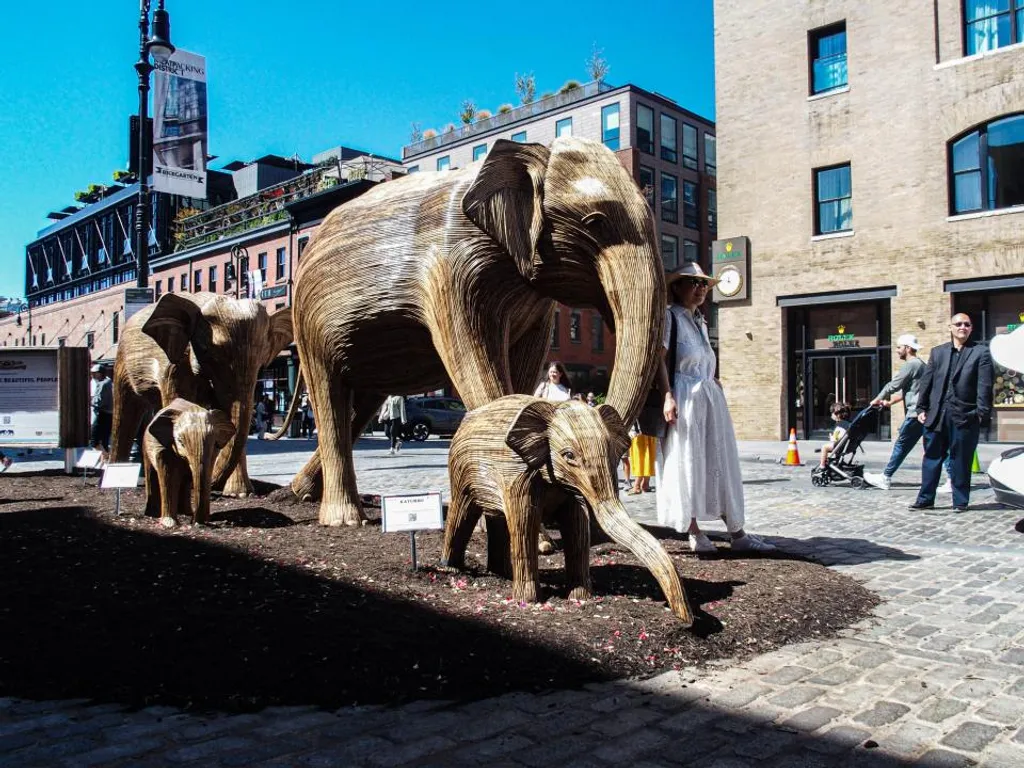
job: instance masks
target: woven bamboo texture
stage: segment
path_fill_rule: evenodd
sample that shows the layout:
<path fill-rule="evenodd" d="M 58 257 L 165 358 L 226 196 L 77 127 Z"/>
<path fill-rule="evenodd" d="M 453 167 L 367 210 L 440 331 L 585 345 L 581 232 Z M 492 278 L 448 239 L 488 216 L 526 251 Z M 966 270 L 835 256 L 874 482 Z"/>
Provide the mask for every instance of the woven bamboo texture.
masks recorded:
<path fill-rule="evenodd" d="M 258 372 L 292 341 L 291 308 L 270 315 L 259 301 L 242 300 L 211 293 L 166 294 L 154 305 L 138 312 L 126 323 L 118 348 L 113 377 L 114 409 L 111 448 L 112 461 L 126 461 L 140 427 L 149 416 L 179 397 L 206 408 L 224 410 L 235 425 L 235 435 L 217 456 L 213 474 L 213 488 L 229 496 L 246 496 L 253 490 L 246 469 L 245 452 Z"/>
<path fill-rule="evenodd" d="M 319 449 L 291 485 L 300 498 L 321 498 L 320 522 L 327 525 L 358 524 L 363 518 L 352 463 L 352 442 L 389 394 L 413 394 L 437 388 L 449 379 L 471 410 L 508 394 L 533 392 L 547 352 L 555 301 L 597 308 L 616 333 L 616 360 L 607 400 L 626 420 L 636 417 L 655 372 L 666 301 L 663 271 L 650 207 L 614 153 L 597 142 L 560 137 L 550 147 L 497 140 L 485 160 L 452 172 L 414 174 L 382 185 L 332 211 L 310 243 L 299 266 L 294 299 L 295 335 L 319 430 Z"/>
<path fill-rule="evenodd" d="M 451 494 L 441 560 L 451 567 L 463 567 L 469 539 L 482 514 L 488 515 L 488 569 L 513 578 L 513 599 L 532 602 L 538 599 L 538 555 L 536 543 L 544 519 L 554 521 L 562 532 L 567 583 L 572 599 L 592 598 L 589 568 L 591 511 L 600 527 L 616 542 L 630 549 L 655 577 L 675 615 L 688 626 L 693 619 L 682 585 L 670 557 L 656 539 L 628 516 L 619 498 L 616 465 L 629 446 L 627 431 L 614 408 L 603 404 L 595 408 L 576 401 L 556 403 L 528 396 L 517 395 L 500 398 L 468 414 L 450 444 L 449 463 Z"/>
<path fill-rule="evenodd" d="M 235 436 L 235 426 L 224 411 L 208 409 L 177 397 L 167 407 L 161 408 L 145 429 L 142 450 L 147 496 L 147 513 L 160 515 L 161 521 L 166 527 L 174 527 L 177 515 L 191 516 L 193 523 L 206 523 L 209 516 L 212 473 L 217 454 Z"/>

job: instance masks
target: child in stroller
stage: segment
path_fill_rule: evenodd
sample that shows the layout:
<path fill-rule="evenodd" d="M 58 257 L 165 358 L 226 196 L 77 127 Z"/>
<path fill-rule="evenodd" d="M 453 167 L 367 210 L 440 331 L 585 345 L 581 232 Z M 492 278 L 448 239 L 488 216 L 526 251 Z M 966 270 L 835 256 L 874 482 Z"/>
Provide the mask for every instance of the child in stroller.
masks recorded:
<path fill-rule="evenodd" d="M 867 486 L 863 478 L 864 465 L 855 463 L 856 454 L 865 438 L 874 428 L 874 419 L 879 407 L 870 405 L 858 413 L 848 424 L 845 419 L 849 417 L 850 406 L 844 403 L 835 403 L 832 407 L 832 416 L 837 425 L 832 435 L 832 440 L 822 447 L 822 456 L 820 464 L 812 472 L 812 486 L 821 487 L 837 482 L 849 481 L 851 487 L 860 489 Z"/>

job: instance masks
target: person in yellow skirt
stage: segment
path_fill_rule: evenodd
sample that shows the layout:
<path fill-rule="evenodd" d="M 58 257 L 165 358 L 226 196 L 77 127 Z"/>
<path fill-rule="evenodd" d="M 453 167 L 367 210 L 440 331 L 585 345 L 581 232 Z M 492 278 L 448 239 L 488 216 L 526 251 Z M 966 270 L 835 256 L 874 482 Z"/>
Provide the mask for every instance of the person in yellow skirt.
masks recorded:
<path fill-rule="evenodd" d="M 629 496 L 651 491 L 650 484 L 650 479 L 655 473 L 657 437 L 641 434 L 635 426 L 631 431 L 632 439 L 629 451 L 629 465 L 633 480 L 632 487 L 626 492 Z"/>

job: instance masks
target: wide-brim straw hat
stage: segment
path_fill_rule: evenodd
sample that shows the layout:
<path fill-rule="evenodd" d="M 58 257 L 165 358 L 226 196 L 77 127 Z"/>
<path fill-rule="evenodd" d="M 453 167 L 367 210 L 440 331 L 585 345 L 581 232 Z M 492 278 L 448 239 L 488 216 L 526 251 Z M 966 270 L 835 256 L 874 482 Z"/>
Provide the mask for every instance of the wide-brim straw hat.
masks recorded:
<path fill-rule="evenodd" d="M 696 278 L 706 280 L 710 286 L 717 284 L 720 279 L 706 274 L 698 263 L 694 262 L 687 262 L 666 274 L 666 286 L 670 285 L 676 281 L 683 278 Z"/>

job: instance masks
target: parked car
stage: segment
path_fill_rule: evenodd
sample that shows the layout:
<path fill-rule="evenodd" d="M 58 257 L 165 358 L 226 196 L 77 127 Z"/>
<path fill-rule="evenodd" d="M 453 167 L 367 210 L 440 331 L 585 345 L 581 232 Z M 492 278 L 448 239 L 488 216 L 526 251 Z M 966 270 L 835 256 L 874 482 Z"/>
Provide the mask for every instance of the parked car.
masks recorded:
<path fill-rule="evenodd" d="M 409 397 L 406 401 L 407 422 L 404 429 L 404 438 L 424 442 L 430 434 L 451 435 L 458 429 L 466 413 L 466 408 L 460 400 L 448 397 Z"/>

